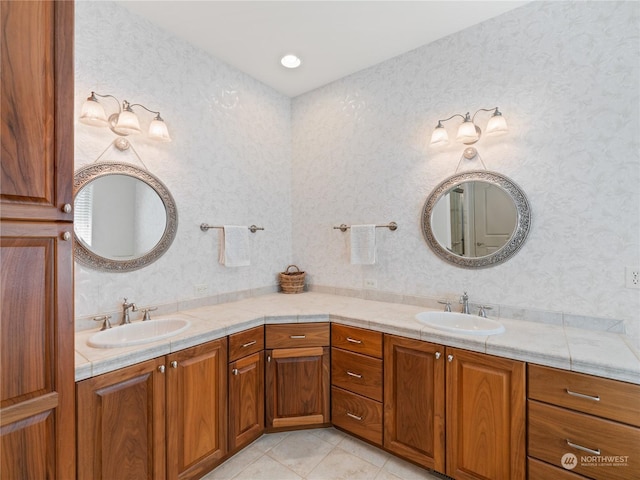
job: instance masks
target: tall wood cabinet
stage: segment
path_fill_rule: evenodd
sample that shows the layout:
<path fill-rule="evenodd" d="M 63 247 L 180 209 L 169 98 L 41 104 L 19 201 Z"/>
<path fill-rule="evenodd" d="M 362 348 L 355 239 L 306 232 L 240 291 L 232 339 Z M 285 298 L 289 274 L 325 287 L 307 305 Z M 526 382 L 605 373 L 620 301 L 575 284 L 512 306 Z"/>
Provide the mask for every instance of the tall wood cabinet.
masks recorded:
<path fill-rule="evenodd" d="M 75 478 L 74 346 L 72 221 L 73 153 L 73 44 L 74 2 L 22 1 L 4 1 L 0 3 L 1 39 L 0 43 L 1 99 L 0 227 L 1 231 L 0 250 L 1 278 L 0 289 L 0 352 L 1 359 L 0 396 L 1 478 L 14 479 Z"/>

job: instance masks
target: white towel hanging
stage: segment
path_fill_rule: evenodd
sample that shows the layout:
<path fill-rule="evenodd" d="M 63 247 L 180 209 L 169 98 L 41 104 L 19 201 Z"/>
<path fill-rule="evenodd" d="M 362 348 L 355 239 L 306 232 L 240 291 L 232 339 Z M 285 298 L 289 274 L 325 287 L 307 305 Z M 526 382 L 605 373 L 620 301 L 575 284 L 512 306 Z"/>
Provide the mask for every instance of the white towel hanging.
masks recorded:
<path fill-rule="evenodd" d="M 249 230 L 247 226 L 224 225 L 222 231 L 220 246 L 219 262 L 227 267 L 233 267 L 246 266 L 250 265 L 249 236 Z"/>
<path fill-rule="evenodd" d="M 365 225 L 352 225 L 350 229 L 351 264 L 361 264 L 366 265 L 375 264 L 376 260 L 376 228 L 375 224 L 369 224 Z"/>

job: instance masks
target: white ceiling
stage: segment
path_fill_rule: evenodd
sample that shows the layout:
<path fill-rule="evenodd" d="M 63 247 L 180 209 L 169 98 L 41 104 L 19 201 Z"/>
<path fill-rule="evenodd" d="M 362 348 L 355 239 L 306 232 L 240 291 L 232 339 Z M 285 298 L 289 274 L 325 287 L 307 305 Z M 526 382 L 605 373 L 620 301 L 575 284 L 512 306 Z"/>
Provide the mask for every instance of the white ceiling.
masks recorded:
<path fill-rule="evenodd" d="M 528 1 L 456 1 L 374 1 L 364 0 L 302 1 L 263 1 L 121 0 L 121 4 L 130 11 L 138 14 L 290 97 L 296 96 L 373 65 L 523 5 Z M 285 69 L 278 61 L 285 53 L 296 53 L 302 60 L 302 66 L 295 70 Z"/>

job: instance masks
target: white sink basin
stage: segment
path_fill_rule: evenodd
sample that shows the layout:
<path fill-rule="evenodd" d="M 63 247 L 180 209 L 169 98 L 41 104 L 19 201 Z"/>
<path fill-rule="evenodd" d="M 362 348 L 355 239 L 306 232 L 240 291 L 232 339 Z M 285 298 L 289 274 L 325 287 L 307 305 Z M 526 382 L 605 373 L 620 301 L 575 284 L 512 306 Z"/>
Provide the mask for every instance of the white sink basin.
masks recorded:
<path fill-rule="evenodd" d="M 432 311 L 430 312 L 422 312 L 416 315 L 416 319 L 427 326 L 440 330 L 457 333 L 476 335 L 493 335 L 503 333 L 505 329 L 502 323 L 492 319 L 481 317 L 476 315 L 451 312 L 442 312 Z"/>
<path fill-rule="evenodd" d="M 176 335 L 186 330 L 191 325 L 188 320 L 173 318 L 161 319 L 142 321 L 120 326 L 114 326 L 113 328 L 99 332 L 91 336 L 86 342 L 90 346 L 100 348 L 113 348 L 150 343 Z"/>

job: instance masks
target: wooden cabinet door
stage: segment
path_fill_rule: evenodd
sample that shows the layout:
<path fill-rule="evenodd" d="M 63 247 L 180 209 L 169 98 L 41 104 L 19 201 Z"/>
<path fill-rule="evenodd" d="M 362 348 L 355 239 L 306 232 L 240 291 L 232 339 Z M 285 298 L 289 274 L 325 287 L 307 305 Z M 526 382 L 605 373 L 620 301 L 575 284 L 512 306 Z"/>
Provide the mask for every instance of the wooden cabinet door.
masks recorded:
<path fill-rule="evenodd" d="M 330 353 L 328 347 L 306 347 L 298 348 L 266 350 L 265 354 L 267 359 L 265 376 L 266 408 L 266 428 L 271 429 L 286 427 L 318 426 L 329 423 Z"/>
<path fill-rule="evenodd" d="M 1 266 L 0 293 L 1 316 L 0 327 L 0 360 L 2 367 L 0 378 L 1 465 L 0 478 L 12 479 L 31 478 L 73 478 L 75 474 L 74 342 L 72 240 L 62 240 L 64 233 L 72 233 L 72 224 L 16 222 L 3 222 L 0 246 L 0 262 Z"/>
<path fill-rule="evenodd" d="M 171 354 L 167 359 L 167 479 L 199 478 L 211 469 L 227 452 L 227 337 Z"/>
<path fill-rule="evenodd" d="M 65 205 L 73 206 L 73 158 L 74 66 L 73 61 L 74 3 L 66 1 L 1 1 L 0 16 L 2 22 L 0 99 L 1 123 L 0 137 L 1 141 L 0 198 L 3 219 L 73 220 L 73 212 L 64 210 Z"/>
<path fill-rule="evenodd" d="M 229 365 L 229 450 L 233 451 L 247 445 L 261 435 L 264 429 L 264 352 L 262 351 L 237 360 Z"/>
<path fill-rule="evenodd" d="M 504 479 L 515 480 L 524 479 L 526 458 L 525 441 L 526 430 L 525 419 L 525 363 L 447 347 L 447 367 L 446 371 L 447 407 L 446 427 L 447 435 L 447 474 L 459 480 L 476 479 Z"/>
<path fill-rule="evenodd" d="M 386 334 L 384 338 L 384 445 L 387 449 L 424 466 L 444 473 L 445 465 L 445 372 L 444 347 L 435 344 Z"/>
<path fill-rule="evenodd" d="M 77 383 L 77 428 L 78 480 L 111 480 L 115 479 L 160 480 L 165 479 L 165 372 L 165 358 L 161 357 L 82 381 Z"/>

